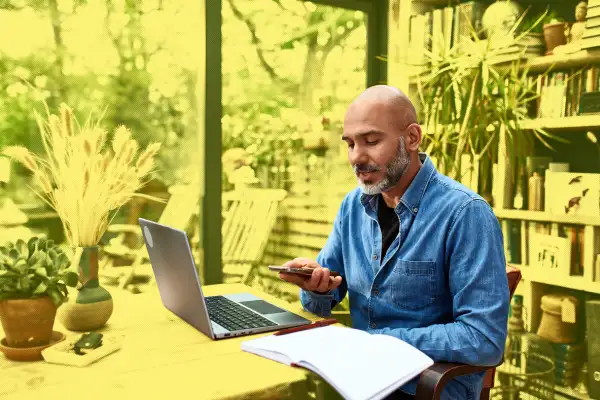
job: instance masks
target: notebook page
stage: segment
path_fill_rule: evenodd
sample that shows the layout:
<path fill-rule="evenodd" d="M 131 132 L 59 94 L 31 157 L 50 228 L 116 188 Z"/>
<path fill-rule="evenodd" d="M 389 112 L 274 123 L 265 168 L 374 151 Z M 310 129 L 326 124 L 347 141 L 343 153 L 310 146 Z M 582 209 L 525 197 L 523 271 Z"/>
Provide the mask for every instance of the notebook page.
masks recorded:
<path fill-rule="evenodd" d="M 344 342 L 342 338 L 329 350 L 325 349 L 319 354 L 311 353 L 311 357 L 300 357 L 309 360 L 300 364 L 315 371 L 325 379 L 347 399 L 378 399 L 383 398 L 396 389 L 408 382 L 433 363 L 431 359 L 418 350 L 396 338 L 384 335 L 369 335 L 370 340 L 358 343 L 354 341 L 348 341 Z M 335 353 L 328 351 L 335 349 Z"/>
<path fill-rule="evenodd" d="M 397 388 L 409 381 L 434 362 L 418 350 L 394 337 L 383 335 L 373 335 L 357 329 L 328 326 L 285 335 L 269 337 L 246 342 L 241 347 L 250 349 L 257 348 L 288 355 L 296 363 L 319 374 L 347 399 L 355 400 L 383 398 Z"/>
<path fill-rule="evenodd" d="M 267 356 L 263 354 L 258 353 L 263 352 L 278 353 L 286 356 L 293 362 L 316 360 L 322 358 L 326 360 L 346 348 L 344 343 L 351 341 L 355 343 L 364 341 L 369 339 L 369 334 L 363 331 L 345 328 L 330 326 L 316 328 L 279 336 L 268 336 L 248 341 L 242 343 L 242 349 L 257 354 Z"/>
<path fill-rule="evenodd" d="M 242 350 L 251 353 L 288 365 L 295 361 L 293 354 L 294 352 L 291 348 L 287 348 L 277 341 L 278 337 L 272 335 L 248 341 L 242 342 L 241 345 Z"/>

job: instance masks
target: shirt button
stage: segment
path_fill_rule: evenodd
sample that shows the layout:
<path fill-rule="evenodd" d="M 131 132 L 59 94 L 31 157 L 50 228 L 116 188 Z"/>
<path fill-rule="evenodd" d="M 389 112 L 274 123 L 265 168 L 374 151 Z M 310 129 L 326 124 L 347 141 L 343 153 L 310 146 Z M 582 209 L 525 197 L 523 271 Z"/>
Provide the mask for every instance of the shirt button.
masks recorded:
<path fill-rule="evenodd" d="M 413 211 L 416 213 L 418 212 L 418 208 L 416 207 L 412 209 L 414 210 Z"/>
<path fill-rule="evenodd" d="M 374 323 L 370 326 L 374 329 L 376 328 L 376 324 Z"/>
<path fill-rule="evenodd" d="M 378 290 L 374 290 L 373 294 L 375 295 L 373 296 L 376 296 L 380 293 L 379 292 Z"/>
<path fill-rule="evenodd" d="M 375 253 L 372 258 L 374 259 L 372 260 L 377 260 L 378 258 L 378 257 Z"/>

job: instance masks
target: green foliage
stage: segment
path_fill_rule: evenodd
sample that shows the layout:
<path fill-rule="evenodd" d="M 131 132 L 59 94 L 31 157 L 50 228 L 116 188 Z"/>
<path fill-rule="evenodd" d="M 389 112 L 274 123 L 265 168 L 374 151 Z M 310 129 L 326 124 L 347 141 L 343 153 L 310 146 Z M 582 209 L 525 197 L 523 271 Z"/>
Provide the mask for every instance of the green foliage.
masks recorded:
<path fill-rule="evenodd" d="M 479 181 L 486 186 L 491 179 L 491 165 L 499 159 L 498 149 L 501 137 L 501 130 L 505 131 L 508 148 L 514 149 L 516 157 L 523 157 L 530 154 L 534 137 L 552 150 L 548 139 L 562 140 L 542 129 L 522 130 L 519 123 L 531 117 L 537 97 L 535 81 L 530 79 L 528 68 L 520 66 L 520 57 L 509 63 L 498 63 L 498 58 L 504 48 L 517 43 L 544 19 L 545 14 L 541 15 L 525 30 L 517 34 L 525 13 L 511 29 L 516 39 L 507 41 L 500 47 L 494 47 L 486 40 L 480 40 L 476 31 L 471 32 L 472 40 L 452 48 L 450 52 L 441 56 L 430 54 L 433 67 L 431 73 L 418 81 L 421 106 L 421 117 L 426 123 L 427 134 L 423 141 L 428 153 L 444 161 L 447 173 L 456 179 L 461 171 L 461 155 L 470 154 L 476 162 L 480 162 L 484 165 Z"/>
<path fill-rule="evenodd" d="M 49 296 L 57 307 L 68 299 L 67 286 L 76 287 L 78 280 L 78 274 L 70 270 L 71 262 L 61 248 L 55 245 L 53 241 L 40 238 L 32 237 L 27 243 L 19 239 L 16 243 L 10 242 L 0 248 L 0 300 L 9 299 L 25 299 Z"/>

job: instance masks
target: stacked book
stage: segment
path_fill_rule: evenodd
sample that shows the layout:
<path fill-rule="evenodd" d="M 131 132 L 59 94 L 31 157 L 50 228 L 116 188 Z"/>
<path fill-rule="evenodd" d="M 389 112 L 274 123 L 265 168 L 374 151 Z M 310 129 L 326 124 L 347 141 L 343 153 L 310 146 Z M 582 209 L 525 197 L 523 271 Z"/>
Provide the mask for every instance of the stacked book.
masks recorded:
<path fill-rule="evenodd" d="M 585 24 L 585 28 L 582 40 L 582 49 L 588 49 L 600 47 L 600 0 L 589 0 L 588 4 Z"/>
<path fill-rule="evenodd" d="M 553 350 L 552 361 L 554 364 L 554 376 L 555 384 L 561 386 L 574 388 L 579 382 L 582 365 L 585 359 L 584 348 L 583 343 L 561 344 L 552 343 L 551 346 Z M 535 342 L 530 349 L 534 354 L 543 350 Z M 545 365 L 537 365 L 533 365 L 543 368 Z"/>
<path fill-rule="evenodd" d="M 545 43 L 542 34 L 529 33 L 518 40 L 516 40 L 508 46 L 504 46 L 493 49 L 493 61 L 498 63 L 514 61 L 514 60 L 521 59 L 535 58 L 544 55 L 545 51 Z"/>

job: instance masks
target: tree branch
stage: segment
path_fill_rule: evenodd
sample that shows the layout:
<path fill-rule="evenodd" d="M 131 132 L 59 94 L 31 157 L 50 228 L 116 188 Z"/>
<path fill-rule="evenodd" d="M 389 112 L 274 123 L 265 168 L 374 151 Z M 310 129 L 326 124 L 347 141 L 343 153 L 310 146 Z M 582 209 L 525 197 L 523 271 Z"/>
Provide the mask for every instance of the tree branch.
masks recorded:
<path fill-rule="evenodd" d="M 268 74 L 272 80 L 276 80 L 280 78 L 272 66 L 268 63 L 264 56 L 264 53 L 261 47 L 261 42 L 256 33 L 256 27 L 254 23 L 248 18 L 243 15 L 241 11 L 237 8 L 232 0 L 227 0 L 230 6 L 235 17 L 241 21 L 245 23 L 249 30 L 252 38 L 252 42 L 255 46 L 256 52 L 261 64 Z"/>
<path fill-rule="evenodd" d="M 0 0 L 0 10 L 13 11 L 19 11 L 24 9 L 28 6 L 17 6 L 13 4 L 12 4 L 10 0 Z"/>

